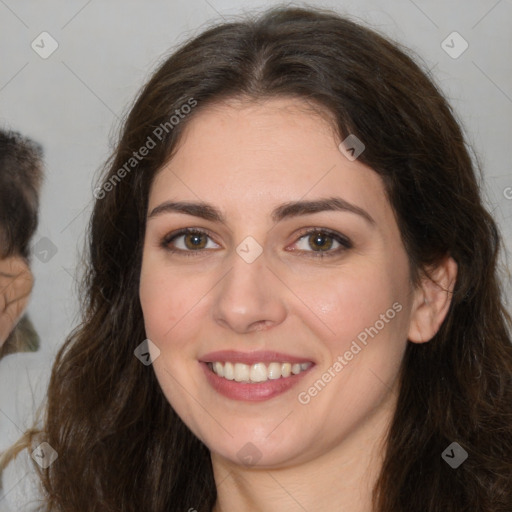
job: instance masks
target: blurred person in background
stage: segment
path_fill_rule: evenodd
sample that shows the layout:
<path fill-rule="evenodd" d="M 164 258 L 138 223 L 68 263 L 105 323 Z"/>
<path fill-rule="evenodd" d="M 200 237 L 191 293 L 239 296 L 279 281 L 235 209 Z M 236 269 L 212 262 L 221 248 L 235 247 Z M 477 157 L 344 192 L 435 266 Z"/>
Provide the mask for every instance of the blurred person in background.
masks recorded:
<path fill-rule="evenodd" d="M 38 224 L 39 197 L 43 179 L 43 152 L 40 145 L 16 132 L 0 129 L 0 454 L 18 438 L 23 429 L 32 424 L 37 407 L 45 398 L 50 364 L 40 349 L 40 338 L 28 316 L 25 312 L 33 289 L 34 279 L 30 266 L 30 244 Z M 17 490 L 23 495 L 29 492 L 30 479 L 25 479 L 24 486 L 20 485 Z M 0 512 L 4 512 L 6 503 L 0 490 Z M 7 491 L 12 489 L 13 485 L 7 478 L 6 483 Z"/>
<path fill-rule="evenodd" d="M 31 140 L 17 133 L 0 130 L 0 358 L 15 352 L 37 351 L 39 344 L 39 338 L 29 318 L 24 312 L 28 303 L 34 280 L 29 265 L 30 250 L 29 245 L 37 227 L 38 219 L 39 194 L 42 181 L 42 148 Z"/>

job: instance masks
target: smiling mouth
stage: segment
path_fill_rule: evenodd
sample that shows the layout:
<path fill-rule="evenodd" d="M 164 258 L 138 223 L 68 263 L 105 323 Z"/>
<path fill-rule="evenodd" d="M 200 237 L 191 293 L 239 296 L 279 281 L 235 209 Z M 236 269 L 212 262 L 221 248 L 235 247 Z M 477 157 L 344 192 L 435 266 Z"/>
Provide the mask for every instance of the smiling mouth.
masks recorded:
<path fill-rule="evenodd" d="M 297 375 L 309 369 L 314 364 L 311 362 L 302 363 L 278 362 L 272 362 L 268 364 L 261 362 L 250 365 L 242 363 L 222 362 L 217 361 L 207 363 L 207 365 L 213 373 L 222 378 L 227 380 L 246 383 L 258 383 L 265 382 L 270 380 L 285 379 L 293 375 Z"/>

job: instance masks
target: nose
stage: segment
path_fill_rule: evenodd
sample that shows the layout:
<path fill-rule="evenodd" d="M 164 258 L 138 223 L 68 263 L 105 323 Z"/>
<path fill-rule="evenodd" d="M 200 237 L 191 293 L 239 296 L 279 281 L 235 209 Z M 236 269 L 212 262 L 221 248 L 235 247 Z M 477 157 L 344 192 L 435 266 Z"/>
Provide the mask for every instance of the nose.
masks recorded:
<path fill-rule="evenodd" d="M 232 266 L 215 290 L 216 295 L 213 301 L 213 313 L 214 319 L 218 324 L 239 334 L 268 329 L 283 322 L 286 316 L 285 293 L 286 295 L 285 285 L 267 265 L 264 253 L 251 263 L 247 262 L 234 252 L 232 259 Z"/>

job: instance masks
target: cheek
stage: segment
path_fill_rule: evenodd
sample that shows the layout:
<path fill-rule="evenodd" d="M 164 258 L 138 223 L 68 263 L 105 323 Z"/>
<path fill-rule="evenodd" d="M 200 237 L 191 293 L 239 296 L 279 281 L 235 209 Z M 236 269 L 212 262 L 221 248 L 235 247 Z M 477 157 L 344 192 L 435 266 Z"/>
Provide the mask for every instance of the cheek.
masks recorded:
<path fill-rule="evenodd" d="M 406 321 L 407 309 L 403 287 L 406 282 L 403 277 L 384 272 L 376 266 L 372 272 L 368 267 L 360 273 L 352 272 L 329 281 L 327 292 L 321 293 L 318 287 L 312 295 L 316 311 L 328 329 L 323 329 L 324 335 L 320 337 L 325 352 L 321 362 L 321 371 L 304 384 L 303 389 L 308 394 L 308 386 L 317 387 L 318 378 L 328 383 L 329 391 L 314 399 L 316 406 L 328 417 L 344 418 L 350 409 L 355 418 L 365 414 L 383 399 L 396 376 L 406 344 Z"/>
<path fill-rule="evenodd" d="M 377 327 L 382 327 L 382 321 L 388 326 L 395 317 L 396 311 L 392 309 L 393 304 L 400 301 L 401 295 L 400 288 L 390 275 L 375 269 L 367 268 L 360 272 L 340 272 L 339 276 L 326 280 L 321 284 L 316 284 L 308 289 L 304 287 L 302 293 L 310 298 L 312 306 L 318 316 L 329 329 L 327 330 L 329 342 L 333 349 L 341 349 L 360 333 L 378 322 Z M 384 320 L 381 320 L 381 315 L 385 315 Z"/>
<path fill-rule="evenodd" d="M 156 271 L 156 266 L 149 263 L 142 268 L 139 291 L 140 301 L 143 313 L 146 336 L 160 348 L 160 355 L 152 364 L 155 375 L 169 403 L 187 423 L 194 425 L 193 403 L 188 398 L 187 393 L 183 393 L 183 388 L 194 389 L 195 383 L 191 381 L 193 373 L 184 363 L 185 358 L 190 359 L 186 352 L 193 349 L 194 345 L 189 343 L 190 326 L 187 322 L 187 314 L 191 312 L 201 296 L 197 286 L 190 285 L 190 281 L 173 276 L 170 272 Z"/>
<path fill-rule="evenodd" d="M 143 313 L 146 332 L 149 338 L 154 337 L 155 341 L 163 343 L 168 339 L 175 326 L 191 311 L 201 296 L 201 288 L 197 281 L 189 280 L 176 277 L 175 273 L 157 270 L 157 266 L 149 263 L 142 268 L 139 291 L 140 302 Z"/>

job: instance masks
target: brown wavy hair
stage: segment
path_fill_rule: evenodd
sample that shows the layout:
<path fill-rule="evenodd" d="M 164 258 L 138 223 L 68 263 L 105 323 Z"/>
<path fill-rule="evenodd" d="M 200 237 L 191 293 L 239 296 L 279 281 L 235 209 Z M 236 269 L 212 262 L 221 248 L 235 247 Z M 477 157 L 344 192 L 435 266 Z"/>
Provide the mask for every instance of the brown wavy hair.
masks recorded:
<path fill-rule="evenodd" d="M 261 100 L 277 97 L 296 97 L 328 110 L 340 140 L 353 133 L 367 146 L 358 159 L 380 175 L 394 210 L 415 279 L 449 253 L 458 264 L 458 274 L 448 315 L 436 335 L 427 344 L 408 343 L 401 367 L 398 404 L 388 435 L 384 464 L 373 493 L 375 512 L 510 512 L 512 508 L 512 366 L 511 321 L 504 307 L 498 272 L 499 233 L 480 196 L 480 181 L 457 119 L 427 71 L 423 71 L 406 50 L 373 31 L 328 10 L 279 7 L 256 16 L 211 27 L 185 43 L 161 64 L 141 91 L 126 119 L 115 151 L 107 162 L 89 227 L 87 270 L 84 277 L 83 322 L 71 333 L 56 358 L 51 379 L 44 428 L 36 437 L 47 440 L 60 456 L 41 476 L 47 497 L 45 511 L 133 511 L 164 512 L 189 510 L 211 511 L 217 497 L 208 448 L 194 436 L 169 405 L 151 368 L 142 365 L 132 352 L 146 338 L 138 292 L 149 191 L 154 176 L 173 155 L 183 129 L 198 112 L 219 100 L 236 97 Z M 146 157 L 125 173 L 119 172 L 157 128 L 192 98 L 198 105 L 167 132 Z M 443 450 L 455 440 L 470 454 L 466 461 L 455 471 L 441 457 Z"/>

